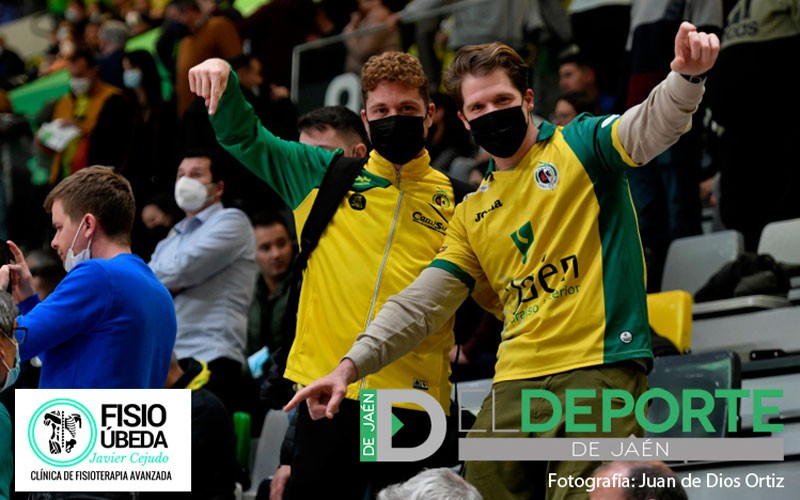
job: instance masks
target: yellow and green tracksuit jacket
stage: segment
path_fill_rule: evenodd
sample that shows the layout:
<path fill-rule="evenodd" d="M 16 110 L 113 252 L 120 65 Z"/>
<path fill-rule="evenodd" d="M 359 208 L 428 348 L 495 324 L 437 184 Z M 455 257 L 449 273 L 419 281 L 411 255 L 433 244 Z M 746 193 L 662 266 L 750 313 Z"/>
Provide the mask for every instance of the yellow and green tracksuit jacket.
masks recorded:
<path fill-rule="evenodd" d="M 304 274 L 298 309 L 296 337 L 288 358 L 286 378 L 305 385 L 329 373 L 349 349 L 358 333 L 364 331 L 388 297 L 401 291 L 430 263 L 441 246 L 456 204 L 450 178 L 430 167 L 428 152 L 397 169 L 373 150 L 366 164 L 341 203 L 311 256 Z M 272 188 L 293 209 L 297 230 L 300 234 L 313 204 L 326 168 L 341 151 L 333 152 L 277 138 L 262 126 L 241 93 L 236 75 L 232 72 L 225 92 L 211 121 L 220 144 Z M 453 344 L 452 318 L 436 334 L 429 337 L 414 350 L 363 381 L 365 388 L 422 389 L 441 402 L 445 412 L 449 410 L 450 384 L 449 352 Z M 359 387 L 358 382 L 348 388 L 347 398 L 357 399 Z"/>

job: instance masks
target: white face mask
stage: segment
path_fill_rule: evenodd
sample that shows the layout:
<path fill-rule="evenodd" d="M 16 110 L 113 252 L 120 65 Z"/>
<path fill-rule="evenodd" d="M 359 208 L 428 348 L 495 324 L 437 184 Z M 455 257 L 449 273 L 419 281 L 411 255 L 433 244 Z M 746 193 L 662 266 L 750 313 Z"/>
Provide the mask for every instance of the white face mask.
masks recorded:
<path fill-rule="evenodd" d="M 20 363 L 21 363 L 19 348 L 18 344 L 16 342 L 12 342 L 14 345 L 16 351 L 15 360 L 16 358 L 16 363 L 13 368 L 9 367 L 6 363 L 5 360 L 0 357 L 0 360 L 7 371 L 6 378 L 4 383 L 2 387 L 0 387 L 0 393 L 3 392 L 14 384 L 18 378 L 20 373 L 21 367 Z"/>
<path fill-rule="evenodd" d="M 82 220 L 74 237 L 71 245 L 67 252 L 63 265 L 66 272 L 68 272 L 78 263 L 91 259 L 91 250 L 90 250 L 92 241 L 90 237 L 86 248 L 76 255 L 74 253 L 73 249 L 78 236 L 83 225 L 83 221 Z"/>
<path fill-rule="evenodd" d="M 86 94 L 89 90 L 91 86 L 91 79 L 85 77 L 81 78 L 70 78 L 70 86 L 73 93 L 77 96 L 82 96 Z"/>
<path fill-rule="evenodd" d="M 143 75 L 141 69 L 131 69 L 123 71 L 123 80 L 125 87 L 130 89 L 134 89 L 138 88 L 141 84 L 142 79 Z"/>
<path fill-rule="evenodd" d="M 174 194 L 177 205 L 186 212 L 197 212 L 211 197 L 208 193 L 207 186 L 199 181 L 184 175 L 176 181 Z"/>

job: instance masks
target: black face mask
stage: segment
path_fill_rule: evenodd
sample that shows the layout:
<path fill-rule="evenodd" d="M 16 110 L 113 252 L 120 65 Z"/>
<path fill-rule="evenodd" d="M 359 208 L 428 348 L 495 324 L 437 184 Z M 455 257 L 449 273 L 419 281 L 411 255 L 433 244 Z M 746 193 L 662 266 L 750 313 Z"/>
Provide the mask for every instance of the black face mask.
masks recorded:
<path fill-rule="evenodd" d="M 425 117 L 417 116 L 396 115 L 369 121 L 370 137 L 373 146 L 379 154 L 394 164 L 403 165 L 417 156 L 423 148 L 425 144 L 423 121 Z"/>
<path fill-rule="evenodd" d="M 519 149 L 526 135 L 528 126 L 521 105 L 491 112 L 469 121 L 472 135 L 476 142 L 491 155 L 500 158 L 508 158 L 514 155 Z"/>

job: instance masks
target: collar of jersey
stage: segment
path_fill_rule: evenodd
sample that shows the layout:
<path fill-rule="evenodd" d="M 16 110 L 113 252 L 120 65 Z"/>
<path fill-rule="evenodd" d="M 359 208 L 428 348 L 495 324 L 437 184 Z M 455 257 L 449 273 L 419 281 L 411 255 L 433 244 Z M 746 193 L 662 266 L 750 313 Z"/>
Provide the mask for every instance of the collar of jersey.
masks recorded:
<path fill-rule="evenodd" d="M 420 179 L 430 172 L 430 157 L 428 151 L 423 149 L 423 154 L 413 159 L 400 167 L 399 173 L 401 179 Z M 394 183 L 397 173 L 394 165 L 388 160 L 380 155 L 377 151 L 373 149 L 370 154 L 369 160 L 367 165 L 373 173 L 391 181 Z"/>
<path fill-rule="evenodd" d="M 536 143 L 526 154 L 520 162 L 520 164 L 523 164 L 527 158 L 539 142 L 546 141 L 552 137 L 556 129 L 555 125 L 544 120 L 539 127 L 539 131 L 537 136 Z M 495 163 L 494 158 L 491 158 L 484 179 L 488 178 L 495 170 Z"/>

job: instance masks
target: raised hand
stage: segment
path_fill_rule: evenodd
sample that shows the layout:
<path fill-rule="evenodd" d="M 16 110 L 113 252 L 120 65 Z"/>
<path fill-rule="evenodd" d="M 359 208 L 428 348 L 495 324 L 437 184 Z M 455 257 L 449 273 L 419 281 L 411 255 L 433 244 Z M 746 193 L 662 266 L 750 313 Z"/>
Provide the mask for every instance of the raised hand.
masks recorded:
<path fill-rule="evenodd" d="M 719 53 L 720 43 L 716 35 L 712 33 L 698 32 L 696 27 L 688 22 L 683 22 L 679 28 L 675 41 L 675 57 L 670 65 L 672 70 L 685 75 L 700 75 L 709 71 L 714 64 Z"/>
<path fill-rule="evenodd" d="M 190 90 L 205 100 L 205 104 L 211 115 L 215 113 L 220 99 L 227 85 L 229 75 L 231 71 L 231 67 L 226 61 L 216 58 L 204 60 L 205 61 L 191 68 L 188 75 Z"/>
<path fill-rule="evenodd" d="M 8 269 L 8 276 L 12 285 L 12 292 L 13 300 L 18 304 L 29 298 L 35 294 L 32 275 L 22 252 L 14 242 L 9 240 L 7 243 L 15 261 L 3 267 Z M 7 286 L 8 280 L 0 277 L 0 284 L 4 288 Z"/>

